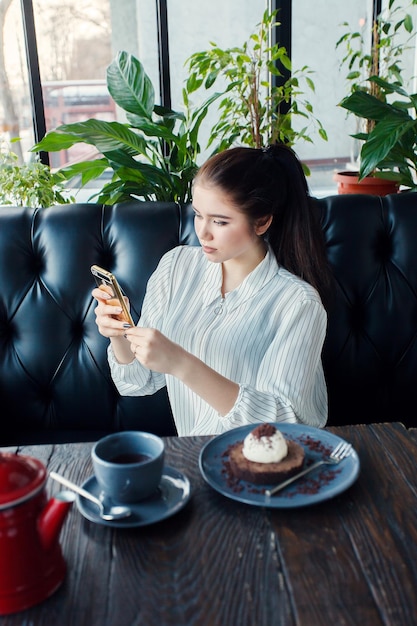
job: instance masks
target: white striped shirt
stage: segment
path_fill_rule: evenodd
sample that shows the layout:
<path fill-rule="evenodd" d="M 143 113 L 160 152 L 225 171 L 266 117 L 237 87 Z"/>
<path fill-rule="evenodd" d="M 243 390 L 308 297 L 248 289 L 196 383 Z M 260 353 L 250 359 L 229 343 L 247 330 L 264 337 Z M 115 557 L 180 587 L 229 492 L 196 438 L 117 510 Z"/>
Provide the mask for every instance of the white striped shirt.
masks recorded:
<path fill-rule="evenodd" d="M 221 299 L 222 265 L 208 261 L 200 247 L 180 246 L 164 255 L 148 283 L 139 325 L 157 329 L 225 377 L 239 384 L 238 398 L 230 412 L 224 417 L 175 377 L 149 371 L 136 360 L 126 365 L 118 364 L 110 347 L 108 353 L 112 377 L 121 395 L 131 396 L 152 394 L 166 384 L 177 429 L 179 436 L 217 434 L 241 425 L 263 422 L 298 422 L 322 428 L 327 421 L 327 393 L 321 360 L 321 353 L 326 330 L 327 317 L 319 296 L 312 286 L 279 266 L 272 251 L 268 251 L 264 259 L 244 280 L 240 286 Z"/>

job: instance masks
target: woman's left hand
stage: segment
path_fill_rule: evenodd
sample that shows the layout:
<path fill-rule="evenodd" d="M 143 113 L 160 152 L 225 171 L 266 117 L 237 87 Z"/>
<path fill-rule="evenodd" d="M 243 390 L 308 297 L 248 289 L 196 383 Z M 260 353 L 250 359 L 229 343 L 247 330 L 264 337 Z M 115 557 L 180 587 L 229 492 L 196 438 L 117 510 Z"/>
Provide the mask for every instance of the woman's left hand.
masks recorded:
<path fill-rule="evenodd" d="M 175 367 L 179 364 L 179 360 L 184 351 L 180 346 L 170 340 L 158 330 L 151 328 L 145 328 L 136 326 L 126 330 L 125 336 L 130 343 L 130 348 L 136 359 L 145 367 L 156 372 L 167 374 L 174 374 Z"/>

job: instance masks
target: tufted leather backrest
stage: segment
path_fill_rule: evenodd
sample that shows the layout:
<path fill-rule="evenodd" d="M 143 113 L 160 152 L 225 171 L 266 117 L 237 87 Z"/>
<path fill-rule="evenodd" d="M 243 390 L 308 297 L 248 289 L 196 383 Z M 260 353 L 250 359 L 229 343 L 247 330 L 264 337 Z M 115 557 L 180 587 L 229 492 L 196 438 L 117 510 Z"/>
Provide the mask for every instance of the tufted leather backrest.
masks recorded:
<path fill-rule="evenodd" d="M 65 205 L 36 210 L 0 206 L 0 445 L 41 441 L 92 440 L 114 430 L 138 428 L 164 435 L 176 433 L 165 391 L 143 398 L 121 398 L 115 389 L 109 375 L 106 353 L 108 341 L 97 332 L 91 292 L 95 283 L 89 269 L 92 264 L 98 264 L 114 272 L 126 294 L 130 296 L 135 321 L 139 316 L 147 281 L 162 255 L 177 244 L 196 241 L 189 223 L 183 223 L 183 210 L 174 203 L 134 202 L 111 207 L 91 204 Z"/>
<path fill-rule="evenodd" d="M 319 201 L 328 254 L 335 279 L 335 298 L 329 317 L 328 329 L 323 358 L 329 394 L 329 424 L 342 424 L 401 421 L 407 425 L 417 425 L 417 195 L 413 191 L 384 197 L 355 195 L 342 195 L 325 198 Z"/>
<path fill-rule="evenodd" d="M 111 207 L 92 204 L 76 204 L 37 209 L 0 207 L 0 445 L 19 443 L 92 440 L 114 430 L 139 428 L 164 435 L 174 434 L 175 430 L 165 392 L 143 398 L 127 398 L 118 396 L 109 375 L 106 355 L 107 341 L 97 331 L 91 294 L 94 283 L 89 268 L 94 263 L 114 271 L 131 302 L 133 317 L 138 319 L 148 278 L 165 252 L 178 244 L 196 244 L 190 208 L 168 203 L 133 201 Z M 417 194 L 406 193 L 384 197 L 340 195 L 317 200 L 336 287 L 323 357 L 330 402 L 329 424 L 399 420 L 416 425 L 417 373 Z"/>

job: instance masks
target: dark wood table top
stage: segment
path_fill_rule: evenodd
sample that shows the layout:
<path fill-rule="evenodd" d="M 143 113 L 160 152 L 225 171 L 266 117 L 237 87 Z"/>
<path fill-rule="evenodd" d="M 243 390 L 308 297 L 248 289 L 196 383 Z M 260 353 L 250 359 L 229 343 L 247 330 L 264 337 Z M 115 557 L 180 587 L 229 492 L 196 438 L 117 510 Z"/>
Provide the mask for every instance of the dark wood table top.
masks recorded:
<path fill-rule="evenodd" d="M 209 437 L 166 438 L 166 463 L 185 473 L 192 483 L 192 497 L 184 509 L 171 518 L 141 528 L 115 529 L 92 523 L 85 519 L 74 504 L 61 532 L 61 544 L 68 567 L 66 580 L 56 593 L 41 604 L 21 613 L 0 617 L 0 625 L 121 626 L 322 626 L 396 626 L 417 624 L 417 429 L 406 430 L 400 423 L 351 426 L 328 429 L 353 443 L 360 459 L 361 471 L 358 479 L 348 490 L 332 499 L 312 506 L 290 509 L 270 509 L 250 506 L 227 498 L 213 490 L 202 478 L 198 465 L 199 451 Z M 80 484 L 92 474 L 90 455 L 92 444 L 83 444 L 28 446 L 19 448 L 19 452 L 40 458 L 49 468 Z M 58 492 L 61 486 L 49 479 L 47 489 L 50 494 Z"/>

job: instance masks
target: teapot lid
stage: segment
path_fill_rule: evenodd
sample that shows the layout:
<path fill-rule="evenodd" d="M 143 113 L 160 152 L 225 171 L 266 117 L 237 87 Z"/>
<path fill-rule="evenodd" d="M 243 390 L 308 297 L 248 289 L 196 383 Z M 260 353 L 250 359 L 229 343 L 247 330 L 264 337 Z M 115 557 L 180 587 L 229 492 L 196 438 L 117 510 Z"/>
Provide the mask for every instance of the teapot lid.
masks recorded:
<path fill-rule="evenodd" d="M 6 508 L 6 506 L 14 505 L 24 501 L 42 488 L 46 480 L 46 468 L 40 460 L 27 456 L 12 453 L 2 452 L 0 455 L 0 509 Z"/>

